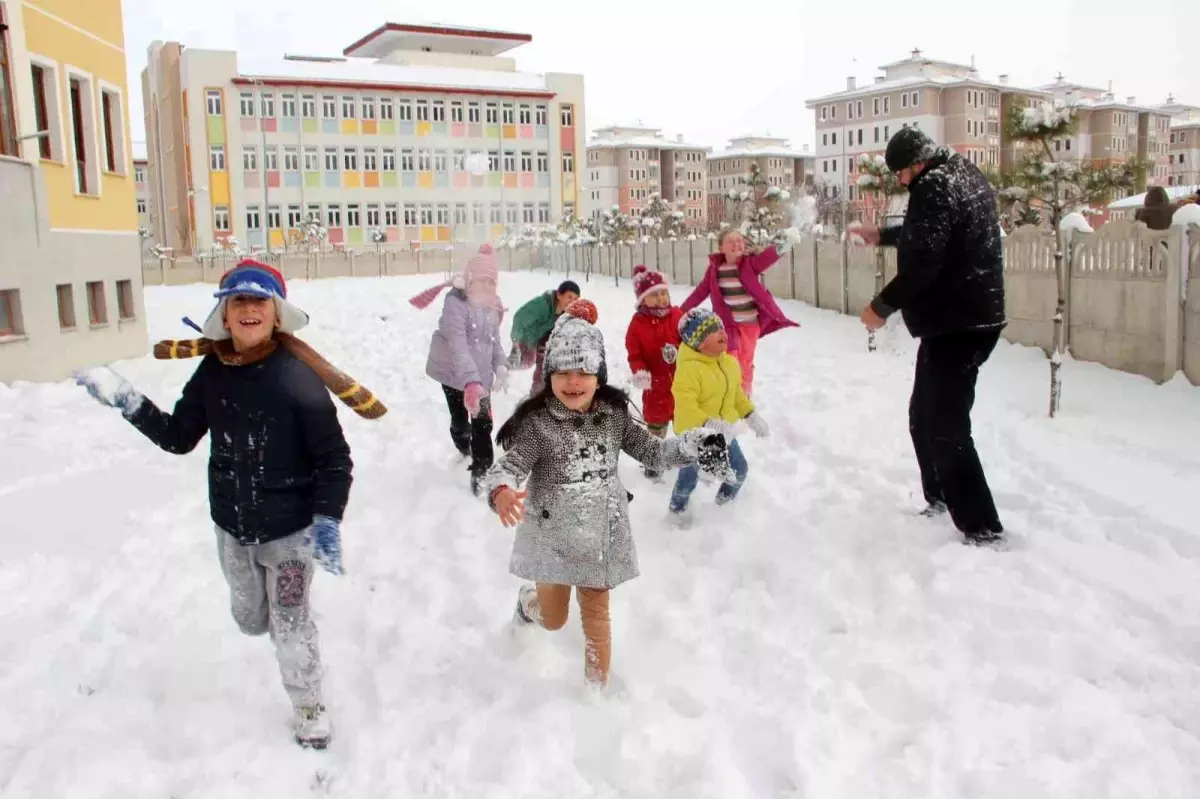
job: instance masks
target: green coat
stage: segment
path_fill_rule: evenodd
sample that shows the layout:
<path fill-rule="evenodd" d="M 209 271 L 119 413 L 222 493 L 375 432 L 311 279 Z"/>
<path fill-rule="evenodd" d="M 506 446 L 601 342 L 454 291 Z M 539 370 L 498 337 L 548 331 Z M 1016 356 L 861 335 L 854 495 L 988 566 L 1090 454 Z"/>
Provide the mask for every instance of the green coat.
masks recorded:
<path fill-rule="evenodd" d="M 557 317 L 555 292 L 551 291 L 534 298 L 520 308 L 513 317 L 511 337 L 514 344 L 532 348 L 539 344 L 553 330 Z"/>

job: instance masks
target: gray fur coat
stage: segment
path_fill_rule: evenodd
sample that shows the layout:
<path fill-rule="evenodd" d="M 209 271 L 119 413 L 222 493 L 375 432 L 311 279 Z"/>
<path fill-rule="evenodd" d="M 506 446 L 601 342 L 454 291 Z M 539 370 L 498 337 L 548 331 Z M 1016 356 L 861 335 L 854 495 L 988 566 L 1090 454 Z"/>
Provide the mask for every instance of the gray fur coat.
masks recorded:
<path fill-rule="evenodd" d="M 546 407 L 530 414 L 519 428 L 511 449 L 489 470 L 484 489 L 488 498 L 500 485 L 517 489 L 528 479 L 525 515 L 517 528 L 509 569 L 514 575 L 530 581 L 609 589 L 638 576 L 636 549 L 631 535 L 627 493 L 617 474 L 618 455 L 622 451 L 643 464 L 660 470 L 692 462 L 678 438 L 662 440 L 653 437 L 630 416 L 628 409 L 597 401 L 589 412 L 572 412 L 551 396 Z"/>

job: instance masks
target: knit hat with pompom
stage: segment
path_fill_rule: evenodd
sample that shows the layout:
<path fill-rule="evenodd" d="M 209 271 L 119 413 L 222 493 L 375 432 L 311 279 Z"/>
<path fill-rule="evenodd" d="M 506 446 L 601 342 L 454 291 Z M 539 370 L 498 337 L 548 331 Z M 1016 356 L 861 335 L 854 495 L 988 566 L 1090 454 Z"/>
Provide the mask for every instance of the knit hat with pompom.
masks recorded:
<path fill-rule="evenodd" d="M 698 349 L 700 345 L 707 336 L 717 331 L 724 330 L 724 326 L 720 318 L 710 310 L 702 308 L 695 308 L 690 310 L 681 317 L 678 328 L 682 342 L 693 349 Z"/>
<path fill-rule="evenodd" d="M 667 288 L 667 279 L 663 273 L 649 269 L 642 263 L 633 268 L 632 281 L 636 298 L 635 307 L 640 305 L 647 296 L 655 291 Z"/>
<path fill-rule="evenodd" d="M 581 299 L 572 303 L 558 319 L 546 345 L 543 364 L 543 372 L 548 385 L 552 373 L 576 370 L 597 376 L 601 385 L 607 383 L 607 372 L 604 340 L 601 331 L 595 326 L 598 316 L 596 306 L 591 301 Z"/>

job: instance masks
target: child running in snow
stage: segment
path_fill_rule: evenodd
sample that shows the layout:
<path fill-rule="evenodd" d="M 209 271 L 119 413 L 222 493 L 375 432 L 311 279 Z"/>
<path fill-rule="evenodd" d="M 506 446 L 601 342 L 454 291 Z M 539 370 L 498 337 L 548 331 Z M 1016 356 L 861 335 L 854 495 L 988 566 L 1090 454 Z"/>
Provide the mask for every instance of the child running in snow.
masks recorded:
<path fill-rule="evenodd" d="M 523 369 L 534 366 L 531 389 L 531 394 L 539 392 L 545 386 L 542 374 L 545 345 L 557 319 L 581 294 L 579 284 L 567 279 L 556 290 L 544 293 L 534 298 L 521 307 L 514 316 L 511 334 L 513 345 L 510 367 Z"/>
<path fill-rule="evenodd" d="M 733 424 L 743 419 L 759 438 L 769 434 L 768 424 L 755 412 L 754 406 L 741 387 L 739 362 L 727 352 L 729 338 L 719 317 L 704 309 L 693 309 L 683 316 L 679 329 L 681 342 L 673 388 L 675 403 L 674 430 L 678 436 L 704 426 L 719 429 L 724 426 L 731 430 Z M 687 524 L 690 519 L 688 507 L 690 497 L 697 486 L 698 470 L 692 465 L 680 469 L 668 508 L 676 524 Z M 736 440 L 729 434 L 728 455 L 732 476 L 726 476 L 717 494 L 717 504 L 725 504 L 735 499 L 748 474 L 748 465 Z"/>
<path fill-rule="evenodd" d="M 466 263 L 462 275 L 419 294 L 410 301 L 415 307 L 426 308 L 445 288 L 452 288 L 446 298 L 437 330 L 433 333 L 426 368 L 427 375 L 440 383 L 450 412 L 450 436 L 455 446 L 464 457 L 469 457 L 470 485 L 473 493 L 478 494 L 480 480 L 493 464 L 491 392 L 504 390 L 508 375 L 500 332 L 500 323 L 503 310 L 497 295 L 497 270 L 492 247 L 485 244 Z"/>
<path fill-rule="evenodd" d="M 665 276 L 661 272 L 649 270 L 645 265 L 638 264 L 633 271 L 633 282 L 636 298 L 636 311 L 631 320 L 626 335 L 626 348 L 634 388 L 642 390 L 642 413 L 650 433 L 660 438 L 665 438 L 674 412 L 672 385 L 680 340 L 678 326 L 682 313 L 681 309 L 672 306 Z M 661 479 L 661 472 L 644 466 L 645 476 L 656 481 Z"/>
<path fill-rule="evenodd" d="M 202 339 L 158 342 L 153 351 L 159 359 L 204 356 L 171 413 L 165 413 L 107 366 L 76 373 L 76 381 L 104 405 L 120 409 L 124 418 L 161 449 L 174 454 L 189 454 L 209 432 L 208 494 L 220 565 L 230 590 L 233 618 L 246 635 L 270 634 L 285 688 L 293 704 L 295 738 L 301 745 L 325 749 L 332 732 L 322 699 L 318 633 L 310 612 L 309 595 L 314 557 L 331 573 L 342 574 L 339 529 L 351 487 L 352 460 L 329 390 L 366 418 L 377 418 L 387 411 L 375 397 L 290 334 L 306 325 L 309 316 L 288 301 L 283 275 L 266 265 L 245 259 L 224 275 L 215 296 L 220 299 L 202 327 Z"/>
<path fill-rule="evenodd" d="M 658 469 L 713 458 L 724 460 L 724 438 L 710 430 L 694 430 L 686 436 L 665 440 L 654 438 L 634 419 L 628 394 L 608 384 L 604 340 L 595 322 L 595 308 L 589 301 L 579 301 L 558 321 L 545 349 L 544 370 L 547 388 L 525 400 L 500 430 L 497 438 L 507 451 L 486 478 L 488 501 L 506 527 L 518 525 L 509 570 L 534 584 L 521 587 L 513 620 L 519 625 L 538 624 L 548 630 L 559 630 L 567 621 L 571 589 L 575 586 L 585 637 L 585 676 L 591 685 L 607 684 L 611 655 L 609 590 L 639 574 L 628 514 L 628 495 L 617 474 L 618 455 L 622 451 L 637 460 Z"/>
<path fill-rule="evenodd" d="M 787 318 L 759 277 L 779 260 L 784 249 L 779 245 L 772 245 L 757 253 L 747 254 L 745 239 L 738 230 L 730 228 L 723 231 L 718 239 L 719 251 L 709 255 L 709 266 L 693 292 L 680 306 L 685 313 L 708 298 L 729 336 L 728 351 L 736 355 L 742 374 L 742 388 L 748 398 L 752 394 L 755 352 L 758 340 L 780 329 L 799 326 Z"/>

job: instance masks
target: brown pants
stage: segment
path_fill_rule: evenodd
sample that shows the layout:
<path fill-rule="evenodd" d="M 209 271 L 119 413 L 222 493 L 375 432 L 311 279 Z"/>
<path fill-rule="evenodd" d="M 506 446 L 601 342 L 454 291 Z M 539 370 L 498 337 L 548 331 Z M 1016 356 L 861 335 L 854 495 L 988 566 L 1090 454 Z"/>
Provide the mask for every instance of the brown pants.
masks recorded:
<path fill-rule="evenodd" d="M 607 683 L 611 657 L 611 629 L 609 613 L 609 590 L 578 587 L 576 591 L 580 609 L 585 640 L 585 675 L 589 682 L 603 685 Z M 561 629 L 568 619 L 571 590 L 572 586 L 552 583 L 536 583 L 536 597 L 531 600 L 526 610 L 529 616 L 546 629 L 552 631 Z"/>

